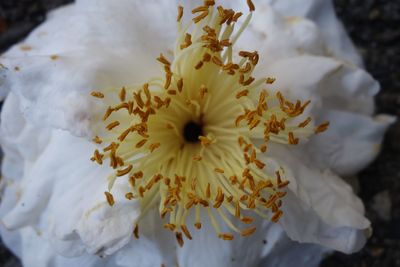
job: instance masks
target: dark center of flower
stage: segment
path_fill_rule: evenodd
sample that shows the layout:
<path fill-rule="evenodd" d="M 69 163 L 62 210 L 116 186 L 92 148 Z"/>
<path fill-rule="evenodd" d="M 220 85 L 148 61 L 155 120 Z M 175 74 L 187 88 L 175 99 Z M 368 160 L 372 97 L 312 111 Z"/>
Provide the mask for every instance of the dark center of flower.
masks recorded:
<path fill-rule="evenodd" d="M 199 142 L 199 136 L 202 136 L 203 134 L 202 124 L 193 121 L 189 121 L 184 127 L 183 131 L 183 135 L 186 142 L 193 143 L 195 143 Z"/>

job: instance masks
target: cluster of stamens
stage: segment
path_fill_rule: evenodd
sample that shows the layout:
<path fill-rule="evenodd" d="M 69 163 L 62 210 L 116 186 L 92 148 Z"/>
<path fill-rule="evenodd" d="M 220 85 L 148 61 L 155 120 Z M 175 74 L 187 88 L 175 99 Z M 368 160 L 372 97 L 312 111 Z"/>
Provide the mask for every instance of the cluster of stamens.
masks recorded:
<path fill-rule="evenodd" d="M 103 117 L 105 131 L 94 137 L 93 141 L 103 148 L 95 150 L 91 160 L 101 165 L 107 160 L 113 171 L 109 178 L 109 187 L 105 195 L 108 203 L 112 206 L 115 202 L 111 192 L 116 179 L 126 179 L 130 182 L 125 197 L 130 200 L 140 200 L 143 216 L 151 208 L 158 204 L 160 216 L 165 222 L 164 227 L 174 232 L 179 244 L 183 246 L 183 236 L 192 240 L 186 216 L 194 216 L 194 228 L 202 228 L 202 214 L 206 214 L 220 238 L 226 240 L 232 240 L 235 232 L 247 237 L 257 230 L 254 226 L 242 227 L 252 224 L 255 215 L 277 222 L 283 214 L 281 207 L 288 183 L 283 168 L 272 159 L 265 156 L 270 141 L 297 146 L 301 139 L 326 130 L 328 123 L 315 127 L 310 117 L 303 118 L 303 113 L 310 102 L 291 102 L 279 92 L 273 94 L 268 88 L 276 79 L 269 77 L 256 80 L 251 74 L 260 60 L 257 52 L 242 51 L 238 53 L 239 62 L 234 63 L 233 46 L 249 22 L 255 8 L 251 1 L 247 1 L 251 12 L 235 35 L 234 28 L 242 13 L 218 6 L 211 0 L 192 10 L 194 17 L 191 24 L 183 30 L 182 20 L 184 13 L 183 7 L 178 7 L 178 37 L 173 60 L 169 60 L 162 54 L 157 58 L 165 74 L 142 85 L 92 92 L 92 96 L 100 99 L 108 106 Z M 225 223 L 234 233 L 221 231 L 220 222 Z M 137 225 L 133 234 L 138 237 Z M 191 35 L 186 31 L 193 28 Z M 259 145 L 255 146 L 254 139 Z"/>

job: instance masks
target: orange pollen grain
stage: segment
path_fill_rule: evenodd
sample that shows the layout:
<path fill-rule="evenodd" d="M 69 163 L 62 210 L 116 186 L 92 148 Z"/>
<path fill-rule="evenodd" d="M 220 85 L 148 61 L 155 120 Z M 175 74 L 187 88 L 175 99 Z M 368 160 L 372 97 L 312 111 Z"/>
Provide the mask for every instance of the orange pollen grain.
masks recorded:
<path fill-rule="evenodd" d="M 133 167 L 132 165 L 128 165 L 125 169 L 119 170 L 117 171 L 117 175 L 118 177 L 123 176 L 127 174 L 131 171 Z"/>
<path fill-rule="evenodd" d="M 230 241 L 234 239 L 234 236 L 232 234 L 226 233 L 220 233 L 218 236 L 219 238 L 223 240 Z"/>
<path fill-rule="evenodd" d="M 315 128 L 315 133 L 318 134 L 323 132 L 327 130 L 329 126 L 330 123 L 329 122 L 325 122 L 321 124 Z"/>
<path fill-rule="evenodd" d="M 141 148 L 147 141 L 147 139 L 142 139 L 142 140 L 137 143 L 136 143 L 135 147 L 137 148 Z"/>
<path fill-rule="evenodd" d="M 105 193 L 104 191 L 104 193 L 106 197 L 106 199 L 109 205 L 112 206 L 116 203 L 115 202 L 112 194 L 106 191 Z"/>
<path fill-rule="evenodd" d="M 107 129 L 110 130 L 111 130 L 116 127 L 120 125 L 120 122 L 119 121 L 115 121 L 111 123 L 106 126 Z"/>
<path fill-rule="evenodd" d="M 93 97 L 100 98 L 104 98 L 104 94 L 100 92 L 91 92 L 91 94 Z"/>
<path fill-rule="evenodd" d="M 135 238 L 138 239 L 139 237 L 139 227 L 136 223 L 133 233 Z"/>
<path fill-rule="evenodd" d="M 183 6 L 178 6 L 178 9 L 177 22 L 180 22 L 183 16 L 184 9 Z"/>
<path fill-rule="evenodd" d="M 256 231 L 256 227 L 252 227 L 247 229 L 246 229 L 241 232 L 241 235 L 244 237 L 246 237 L 252 234 Z"/>
<path fill-rule="evenodd" d="M 129 192 L 125 194 L 125 198 L 129 200 L 135 199 L 134 198 L 134 196 L 132 192 Z"/>
<path fill-rule="evenodd" d="M 247 4 L 249 8 L 249 10 L 252 11 L 250 12 L 255 11 L 255 7 L 252 1 L 251 0 L 247 0 Z"/>

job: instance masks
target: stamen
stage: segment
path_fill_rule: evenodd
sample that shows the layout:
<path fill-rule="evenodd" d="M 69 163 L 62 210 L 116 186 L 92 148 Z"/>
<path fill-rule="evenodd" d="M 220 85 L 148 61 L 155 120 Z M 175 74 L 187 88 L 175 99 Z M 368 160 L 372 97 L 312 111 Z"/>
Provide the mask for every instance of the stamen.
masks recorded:
<path fill-rule="evenodd" d="M 100 98 L 104 98 L 104 94 L 100 92 L 91 92 L 91 94 L 93 97 Z"/>
<path fill-rule="evenodd" d="M 183 16 L 184 8 L 182 6 L 178 6 L 178 11 L 177 22 L 180 22 Z"/>
<path fill-rule="evenodd" d="M 241 232 L 241 235 L 245 237 L 250 235 L 252 234 L 256 231 L 256 227 L 252 227 L 247 229 L 246 229 Z"/>
<path fill-rule="evenodd" d="M 255 11 L 255 7 L 251 0 L 247 0 L 247 4 L 249 8 L 250 12 Z"/>
<path fill-rule="evenodd" d="M 239 37 L 249 24 L 255 6 L 251 0 L 246 0 L 250 13 L 236 30 L 236 23 L 243 14 L 221 6 L 215 7 L 215 0 L 205 0 L 202 5 L 192 10 L 194 16 L 188 26 L 182 26 L 183 7 L 178 5 L 178 37 L 173 56 L 169 60 L 161 53 L 157 60 L 163 66 L 159 76 L 139 85 L 111 89 L 111 97 L 101 92 L 90 93 L 106 106 L 103 118 L 105 128 L 96 133 L 92 141 L 103 148 L 99 152 L 97 148 L 90 159 L 101 166 L 105 162 L 110 165 L 109 190 L 104 193 L 109 206 L 116 204 L 111 192 L 115 179 L 127 179 L 129 184 L 125 194 L 126 199 L 139 201 L 143 215 L 158 203 L 160 217 L 169 220 L 163 227 L 173 232 L 179 245 L 184 246 L 183 236 L 190 240 L 192 236 L 186 224 L 186 217 L 191 214 L 190 209 L 195 208 L 194 227 L 201 229 L 201 212 L 205 211 L 218 237 L 224 240 L 233 240 L 234 234 L 222 232 L 218 222 L 225 223 L 235 234 L 245 237 L 255 233 L 256 227 L 248 225 L 245 229 L 237 225 L 252 224 L 256 215 L 277 222 L 283 215 L 281 208 L 289 182 L 283 169 L 273 159 L 263 160 L 260 153 L 266 153 L 269 142 L 295 145 L 308 138 L 311 134 L 324 132 L 329 126 L 328 121 L 315 127 L 311 117 L 301 117 L 311 101 L 289 100 L 280 92 L 274 93 L 262 87 L 275 83 L 275 77 L 256 79 L 254 70 L 261 59 L 257 51 L 239 51 L 239 62 L 236 63 L 234 46 Z M 138 238 L 138 224 L 132 233 Z M 250 216 L 244 216 L 244 209 Z"/>
<path fill-rule="evenodd" d="M 139 239 L 139 228 L 138 224 L 136 224 L 133 232 L 135 238 L 138 239 Z"/>
<path fill-rule="evenodd" d="M 321 133 L 327 130 L 330 123 L 329 122 L 325 122 L 323 123 L 317 127 L 316 126 L 315 133 L 317 134 Z"/>
<path fill-rule="evenodd" d="M 224 240 L 229 241 L 230 241 L 234 239 L 234 236 L 232 234 L 226 233 L 221 233 L 217 236 L 220 236 L 218 237 Z"/>
<path fill-rule="evenodd" d="M 104 193 L 106 197 L 106 199 L 109 205 L 112 206 L 116 203 L 115 202 L 112 194 L 108 192 L 104 192 Z"/>

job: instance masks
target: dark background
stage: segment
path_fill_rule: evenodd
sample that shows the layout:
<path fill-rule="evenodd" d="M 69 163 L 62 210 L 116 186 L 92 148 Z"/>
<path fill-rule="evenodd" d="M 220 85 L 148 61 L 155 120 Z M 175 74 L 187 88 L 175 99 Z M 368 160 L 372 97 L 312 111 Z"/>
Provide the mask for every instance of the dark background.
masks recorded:
<path fill-rule="evenodd" d="M 360 252 L 349 256 L 336 253 L 324 260 L 321 267 L 400 267 L 400 145 L 400 125 L 398 121 L 387 133 L 382 152 L 373 164 L 372 164 L 360 174 L 359 193 L 366 206 L 367 216 L 372 222 L 374 233 L 365 248 Z M 368 70 L 382 84 L 382 90 L 376 98 L 377 106 L 377 111 L 399 116 L 400 110 L 400 0 L 334 0 L 337 12 L 363 57 Z M 23 38 L 36 26 L 45 20 L 47 11 L 60 5 L 71 1 L 69 0 L 0 0 L 0 53 Z M 20 263 L 0 244 L 0 266 L 7 267 L 20 267 Z"/>

